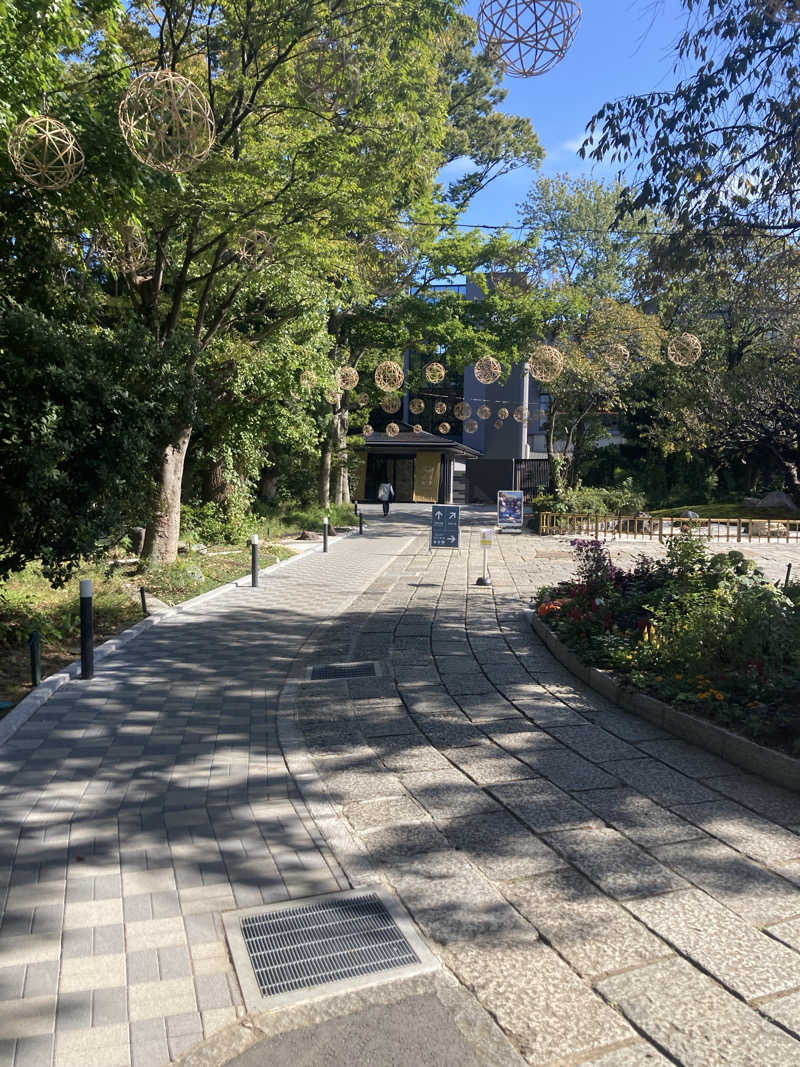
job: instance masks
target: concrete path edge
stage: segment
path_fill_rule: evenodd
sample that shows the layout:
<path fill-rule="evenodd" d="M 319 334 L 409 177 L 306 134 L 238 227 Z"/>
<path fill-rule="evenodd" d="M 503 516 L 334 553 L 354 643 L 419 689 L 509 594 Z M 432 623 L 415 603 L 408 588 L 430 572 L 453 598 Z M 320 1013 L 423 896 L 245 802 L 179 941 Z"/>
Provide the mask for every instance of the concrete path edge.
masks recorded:
<path fill-rule="evenodd" d="M 80 661 L 74 661 L 58 672 L 47 677 L 14 707 L 0 722 L 0 746 L 13 736 L 50 698 L 62 686 L 80 675 L 81 666 Z M 250 574 L 243 577 L 216 587 L 156 615 L 149 616 L 94 648 L 94 663 L 100 662 L 161 621 L 193 608 L 233 589 L 251 583 Z M 271 572 L 288 565 L 312 552 L 322 552 L 323 546 L 319 544 L 260 570 L 258 576 L 268 576 Z M 329 539 L 330 545 L 358 533 L 354 530 Z"/>
<path fill-rule="evenodd" d="M 800 760 L 768 748 L 735 734 L 721 726 L 678 710 L 665 702 L 622 686 L 609 671 L 600 670 L 583 663 L 538 616 L 534 610 L 529 610 L 529 616 L 533 630 L 556 659 L 582 682 L 621 708 L 649 721 L 751 773 L 796 792 L 800 792 Z"/>

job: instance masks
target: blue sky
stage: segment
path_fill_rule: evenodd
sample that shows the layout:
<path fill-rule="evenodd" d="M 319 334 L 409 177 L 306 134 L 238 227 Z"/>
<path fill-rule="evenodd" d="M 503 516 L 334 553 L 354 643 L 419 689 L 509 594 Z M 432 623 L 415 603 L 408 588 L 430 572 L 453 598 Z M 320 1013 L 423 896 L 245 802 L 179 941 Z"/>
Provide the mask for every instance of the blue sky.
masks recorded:
<path fill-rule="evenodd" d="M 529 117 L 547 154 L 539 173 L 587 174 L 599 179 L 612 179 L 616 172 L 614 166 L 600 166 L 581 159 L 576 153 L 588 121 L 604 102 L 633 93 L 670 87 L 674 84 L 673 63 L 674 46 L 685 25 L 687 14 L 679 0 L 603 0 L 582 0 L 583 15 L 575 42 L 564 60 L 548 73 L 539 77 L 506 79 L 504 85 L 509 91 L 502 110 Z M 518 224 L 516 205 L 523 199 L 535 173 L 525 167 L 493 183 L 475 199 L 462 221 L 471 224 Z M 466 11 L 477 18 L 478 0 L 467 0 Z"/>

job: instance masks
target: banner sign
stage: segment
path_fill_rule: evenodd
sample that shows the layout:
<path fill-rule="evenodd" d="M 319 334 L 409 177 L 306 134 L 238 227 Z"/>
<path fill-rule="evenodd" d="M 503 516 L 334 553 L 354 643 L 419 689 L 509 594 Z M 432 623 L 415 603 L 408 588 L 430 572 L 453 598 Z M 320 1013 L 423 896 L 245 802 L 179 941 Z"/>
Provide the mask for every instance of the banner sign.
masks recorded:
<path fill-rule="evenodd" d="M 431 548 L 441 548 L 458 549 L 460 544 L 460 505 L 436 505 L 432 509 Z"/>
<path fill-rule="evenodd" d="M 497 503 L 498 525 L 499 529 L 514 529 L 521 530 L 523 526 L 524 496 L 523 491 L 499 491 L 497 495 Z"/>

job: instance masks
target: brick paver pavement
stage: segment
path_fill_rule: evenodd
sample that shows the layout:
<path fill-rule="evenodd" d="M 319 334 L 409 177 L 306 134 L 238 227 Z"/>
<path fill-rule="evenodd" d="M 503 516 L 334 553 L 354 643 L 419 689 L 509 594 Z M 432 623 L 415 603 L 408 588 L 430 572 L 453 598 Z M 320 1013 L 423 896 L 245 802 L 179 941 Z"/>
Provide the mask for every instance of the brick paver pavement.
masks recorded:
<path fill-rule="evenodd" d="M 224 910 L 382 880 L 394 887 L 442 960 L 498 1022 L 529 1063 L 622 1067 L 673 1062 L 695 1065 L 790 1065 L 800 1059 L 800 796 L 772 787 L 612 706 L 577 683 L 532 636 L 522 606 L 537 587 L 569 567 L 562 545 L 506 535 L 492 554 L 493 587 L 475 587 L 480 564 L 476 528 L 467 529 L 462 553 L 429 552 L 420 507 L 373 520 L 368 538 L 346 540 L 273 574 L 259 591 L 239 589 L 158 626 L 106 661 L 93 682 L 67 684 L 4 746 L 1 844 L 8 894 L 0 941 L 0 1064 L 163 1064 L 236 1020 L 244 1012 L 219 921 Z M 334 682 L 305 680 L 310 663 L 379 660 L 383 676 Z"/>

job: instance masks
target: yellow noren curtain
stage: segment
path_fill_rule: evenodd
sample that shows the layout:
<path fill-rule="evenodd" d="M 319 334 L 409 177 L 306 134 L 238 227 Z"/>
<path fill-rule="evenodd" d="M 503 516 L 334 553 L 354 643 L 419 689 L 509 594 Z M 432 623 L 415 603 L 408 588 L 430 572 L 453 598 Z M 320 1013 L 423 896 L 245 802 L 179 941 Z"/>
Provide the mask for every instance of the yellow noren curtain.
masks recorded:
<path fill-rule="evenodd" d="M 439 453 L 416 453 L 415 480 L 413 498 L 415 502 L 438 503 L 441 458 Z"/>

